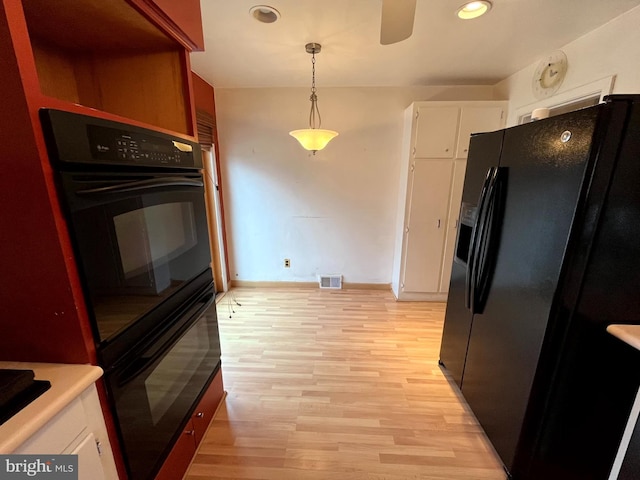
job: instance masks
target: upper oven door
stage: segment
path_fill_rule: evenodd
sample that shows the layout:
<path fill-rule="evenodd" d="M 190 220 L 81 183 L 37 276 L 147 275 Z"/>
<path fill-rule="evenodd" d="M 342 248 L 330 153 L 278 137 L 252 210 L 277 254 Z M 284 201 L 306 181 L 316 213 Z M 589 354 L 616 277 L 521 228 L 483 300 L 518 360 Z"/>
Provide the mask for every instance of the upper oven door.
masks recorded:
<path fill-rule="evenodd" d="M 202 176 L 197 172 L 148 174 L 144 173 L 64 172 L 60 175 L 68 209 L 68 219 L 87 293 L 90 312 L 94 318 L 98 343 L 113 337 L 160 304 L 191 280 L 210 267 L 210 255 Z"/>

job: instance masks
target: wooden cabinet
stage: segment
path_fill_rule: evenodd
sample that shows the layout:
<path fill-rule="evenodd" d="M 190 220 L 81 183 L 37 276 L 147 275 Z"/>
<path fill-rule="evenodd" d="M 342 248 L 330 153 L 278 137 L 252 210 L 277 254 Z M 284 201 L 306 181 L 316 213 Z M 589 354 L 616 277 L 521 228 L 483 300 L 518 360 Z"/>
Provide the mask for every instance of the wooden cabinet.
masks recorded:
<path fill-rule="evenodd" d="M 40 108 L 54 108 L 156 129 L 190 139 L 196 135 L 188 48 L 144 8 L 130 0 L 0 0 L 0 64 L 2 68 L 3 106 L 0 111 L 3 174 L 0 180 L 2 203 L 0 214 L 0 256 L 4 259 L 0 275 L 0 303 L 3 307 L 2 334 L 0 338 L 0 360 L 87 364 L 97 364 L 96 350 L 74 254 L 56 189 L 56 182 L 45 144 L 39 116 Z M 108 418 L 110 433 L 116 430 Z M 198 3 L 189 1 L 189 10 Z"/>
<path fill-rule="evenodd" d="M 506 102 L 478 102 L 416 102 L 405 111 L 405 128 L 398 209 L 398 225 L 392 282 L 392 288 L 398 300 L 445 300 L 447 295 L 454 252 L 470 134 L 503 128 L 505 119 Z"/>
<path fill-rule="evenodd" d="M 195 409 L 192 418 L 195 436 L 194 437 L 197 447 L 203 438 L 224 395 L 221 372 L 218 372 L 212 381 L 210 385 Z"/>
<path fill-rule="evenodd" d="M 182 432 L 154 480 L 175 480 L 183 477 L 191 462 L 224 395 L 221 372 L 218 371 L 207 390 L 194 410 L 192 416 L 185 426 Z"/>
<path fill-rule="evenodd" d="M 192 419 L 185 426 L 183 430 L 173 446 L 161 469 L 156 476 L 154 480 L 172 480 L 181 479 L 188 468 L 196 452 L 196 444 L 194 438 L 195 433 Z"/>
<path fill-rule="evenodd" d="M 0 139 L 4 145 L 0 158 L 4 167 L 0 185 L 4 207 L 0 211 L 0 254 L 5 260 L 0 278 L 0 301 L 4 309 L 3 335 L 0 339 L 0 359 L 69 363 L 96 363 L 95 347 L 72 249 L 56 190 L 54 175 L 49 160 L 38 113 L 41 108 L 55 108 L 157 129 L 193 140 L 195 133 L 195 114 L 193 106 L 189 57 L 187 49 L 153 21 L 125 0 L 102 1 L 98 0 L 0 0 L 0 61 L 3 71 L 3 107 L 0 111 L 0 123 L 12 127 L 0 129 Z"/>
<path fill-rule="evenodd" d="M 209 223 L 209 234 L 211 247 L 214 282 L 217 292 L 227 291 L 229 280 L 228 249 L 226 237 L 225 220 L 224 195 L 220 165 L 220 154 L 216 121 L 214 88 L 196 74 L 192 73 L 194 100 L 196 111 L 198 140 L 203 149 L 203 159 L 205 174 L 205 194 L 207 202 L 207 216 Z"/>
<path fill-rule="evenodd" d="M 118 478 L 113 456 L 102 415 L 96 389 L 93 384 L 48 422 L 36 433 L 13 452 L 15 454 L 78 454 L 79 480 L 117 480 Z"/>
<path fill-rule="evenodd" d="M 83 106 L 187 135 L 194 135 L 188 73 L 190 69 L 188 54 L 183 45 L 170 37 L 135 8 L 122 0 L 109 2 L 93 0 L 59 0 L 55 2 L 44 0 L 24 0 L 20 2 L 5 0 L 5 12 L 12 31 L 12 42 L 20 42 L 23 67 L 21 72 L 27 95 L 37 97 L 39 93 L 46 98 L 33 99 L 48 106 L 64 107 L 64 103 Z"/>
<path fill-rule="evenodd" d="M 134 4 L 143 10 L 158 23 L 159 23 L 189 50 L 200 51 L 204 51 L 204 39 L 202 21 L 200 7 L 200 0 L 129 0 Z"/>

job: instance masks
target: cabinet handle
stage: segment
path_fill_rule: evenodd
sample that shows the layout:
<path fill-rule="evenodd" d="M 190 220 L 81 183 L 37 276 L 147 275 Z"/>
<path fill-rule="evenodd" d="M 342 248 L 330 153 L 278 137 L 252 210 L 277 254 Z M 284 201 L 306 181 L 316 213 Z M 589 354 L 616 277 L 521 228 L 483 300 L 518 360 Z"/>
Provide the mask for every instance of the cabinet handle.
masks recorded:
<path fill-rule="evenodd" d="M 455 220 L 454 229 L 457 229 L 458 227 L 459 220 L 457 219 Z"/>
<path fill-rule="evenodd" d="M 202 418 L 204 417 L 204 413 L 203 412 L 199 412 L 194 416 L 197 418 Z"/>
<path fill-rule="evenodd" d="M 193 436 L 195 433 L 195 431 L 193 430 L 188 430 L 184 432 L 186 435 Z"/>
<path fill-rule="evenodd" d="M 469 150 L 465 148 L 464 151 L 465 152 L 467 152 Z"/>
<path fill-rule="evenodd" d="M 437 228 L 439 229 L 441 226 L 441 219 L 438 219 L 437 222 Z"/>

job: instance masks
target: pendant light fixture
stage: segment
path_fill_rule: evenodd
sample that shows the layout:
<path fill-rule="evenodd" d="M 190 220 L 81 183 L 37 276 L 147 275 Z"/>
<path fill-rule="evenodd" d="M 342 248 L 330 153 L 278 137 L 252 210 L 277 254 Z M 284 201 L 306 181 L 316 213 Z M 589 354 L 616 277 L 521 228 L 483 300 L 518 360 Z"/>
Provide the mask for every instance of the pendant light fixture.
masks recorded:
<path fill-rule="evenodd" d="M 313 152 L 314 156 L 317 150 L 322 150 L 338 133 L 334 131 L 321 129 L 321 119 L 317 103 L 317 99 L 315 83 L 315 55 L 321 51 L 321 45 L 317 43 L 308 43 L 305 47 L 307 53 L 312 54 L 312 81 L 310 101 L 311 101 L 311 108 L 309 118 L 309 128 L 291 131 L 289 134 L 298 140 L 302 147 Z"/>

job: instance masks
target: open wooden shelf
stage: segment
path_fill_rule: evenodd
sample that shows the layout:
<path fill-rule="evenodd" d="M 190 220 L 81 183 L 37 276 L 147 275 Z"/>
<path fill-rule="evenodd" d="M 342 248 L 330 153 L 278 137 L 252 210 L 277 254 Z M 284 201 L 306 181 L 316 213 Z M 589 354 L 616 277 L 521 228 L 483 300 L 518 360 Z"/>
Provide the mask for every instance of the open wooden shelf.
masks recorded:
<path fill-rule="evenodd" d="M 23 0 L 23 8 L 41 92 L 44 96 L 96 109 L 187 135 L 194 135 L 189 93 L 189 81 L 184 73 L 189 71 L 187 53 L 182 45 L 166 35 L 128 3 L 98 0 Z"/>

